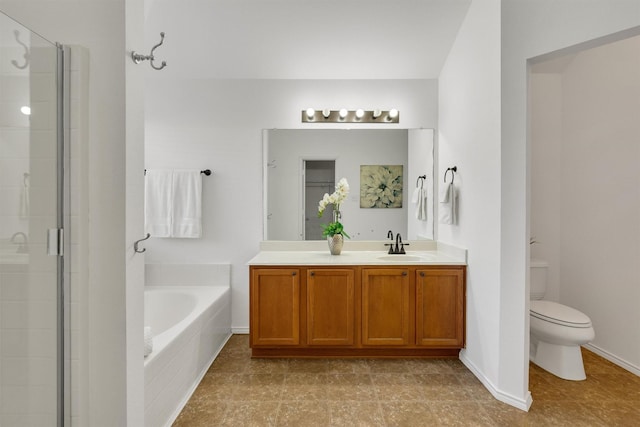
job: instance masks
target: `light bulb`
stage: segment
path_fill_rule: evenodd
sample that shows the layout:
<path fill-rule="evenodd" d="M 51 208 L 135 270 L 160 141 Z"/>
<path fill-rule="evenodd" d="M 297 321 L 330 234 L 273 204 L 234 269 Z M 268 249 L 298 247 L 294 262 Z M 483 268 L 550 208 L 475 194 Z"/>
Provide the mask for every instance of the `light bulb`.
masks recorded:
<path fill-rule="evenodd" d="M 340 109 L 339 114 L 340 118 L 343 119 L 347 116 L 348 112 L 347 110 L 343 108 L 344 109 Z"/>
<path fill-rule="evenodd" d="M 329 117 L 331 113 L 332 112 L 328 109 L 323 109 L 322 112 L 323 116 L 325 119 L 329 118 Z"/>
<path fill-rule="evenodd" d="M 29 115 L 31 114 L 31 108 L 28 106 L 22 106 L 20 109 L 21 113 L 28 116 Z"/>
<path fill-rule="evenodd" d="M 313 108 L 309 108 L 306 110 L 306 114 L 309 120 L 313 118 L 315 114 L 315 110 Z"/>
<path fill-rule="evenodd" d="M 376 109 L 374 110 L 373 111 L 372 116 L 375 120 L 376 119 L 381 116 L 382 112 L 380 111 L 382 110 Z"/>
<path fill-rule="evenodd" d="M 389 118 L 392 119 L 396 118 L 398 115 L 398 110 L 396 109 L 391 109 L 388 114 Z"/>
<path fill-rule="evenodd" d="M 355 114 L 358 119 L 362 119 L 362 118 L 364 115 L 364 110 L 362 109 L 358 109 Z"/>

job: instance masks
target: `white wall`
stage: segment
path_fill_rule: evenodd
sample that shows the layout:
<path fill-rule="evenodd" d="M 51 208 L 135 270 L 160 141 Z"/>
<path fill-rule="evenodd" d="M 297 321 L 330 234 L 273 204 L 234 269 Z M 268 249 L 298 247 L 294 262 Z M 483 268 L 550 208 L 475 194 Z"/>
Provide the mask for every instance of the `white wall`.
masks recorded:
<path fill-rule="evenodd" d="M 275 162 L 272 168 L 268 168 L 269 205 L 268 236 L 269 240 L 301 240 L 304 226 L 300 212 L 302 204 L 301 178 L 301 159 L 328 159 L 335 160 L 335 182 L 345 177 L 350 187 L 349 197 L 341 205 L 342 220 L 345 230 L 353 240 L 384 240 L 389 229 L 400 233 L 406 238 L 407 225 L 408 189 L 414 189 L 408 174 L 408 142 L 406 130 L 355 130 L 294 130 L 282 131 L 274 130 L 269 132 L 269 152 L 266 162 Z M 403 202 L 401 208 L 385 209 L 360 208 L 360 165 L 403 165 Z M 317 202 L 313 210 L 305 216 L 317 216 Z M 319 223 L 327 223 L 332 219 L 327 214 Z M 330 195 L 335 189 L 331 188 L 327 191 Z"/>
<path fill-rule="evenodd" d="M 528 331 L 528 315 L 522 320 L 523 315 L 528 309 L 528 302 L 529 210 L 527 83 L 527 60 L 536 56 L 640 25 L 640 3 L 635 0 L 594 0 L 586 2 L 547 0 L 502 1 L 502 94 L 501 197 L 500 261 L 501 271 L 501 324 L 504 337 L 501 341 L 501 360 L 515 366 L 505 367 L 504 373 L 511 372 L 515 375 L 503 380 L 510 383 L 510 388 L 518 388 L 523 382 L 516 372 L 527 372 L 529 362 L 522 356 L 522 344 L 528 352 L 528 341 L 523 342 L 524 331 Z"/>
<path fill-rule="evenodd" d="M 506 303 L 501 297 L 500 266 L 500 188 L 500 1 L 482 0 L 472 3 L 440 76 L 439 83 L 439 157 L 436 181 L 440 187 L 445 168 L 456 166 L 455 184 L 459 192 L 458 225 L 438 224 L 438 241 L 468 248 L 467 303 L 467 331 L 466 348 L 461 354 L 462 359 L 476 374 L 496 397 L 522 408 L 526 407 L 525 381 L 521 362 L 524 357 L 523 342 L 524 301 L 509 301 L 520 309 L 520 314 L 508 321 L 519 326 L 519 336 L 515 337 L 511 358 L 521 361 L 513 365 L 500 354 L 503 337 L 503 325 L 500 313 L 501 305 Z M 514 385 L 505 381 L 505 377 L 515 378 Z"/>
<path fill-rule="evenodd" d="M 640 270 L 637 264 L 640 254 L 637 243 L 640 238 L 640 225 L 637 220 L 640 216 L 640 170 L 637 166 L 639 157 L 640 113 L 640 36 L 579 52 L 560 74 L 531 74 L 532 122 L 531 232 L 540 240 L 531 250 L 532 257 L 546 259 L 550 264 L 549 291 L 546 297 L 576 308 L 589 315 L 596 331 L 596 337 L 592 345 L 623 365 L 640 373 L 640 329 L 627 326 L 640 324 L 640 314 L 637 309 L 640 298 Z M 552 119 L 549 112 L 557 113 Z"/>
<path fill-rule="evenodd" d="M 88 235 L 86 240 L 89 244 L 78 257 L 86 261 L 85 267 L 89 271 L 87 288 L 76 308 L 86 311 L 87 317 L 83 334 L 87 341 L 80 343 L 88 358 L 79 395 L 81 399 L 74 408 L 78 425 L 126 425 L 126 394 L 125 307 L 125 79 L 124 69 L 126 62 L 124 0 L 0 0 L 0 10 L 52 41 L 83 46 L 89 49 L 89 77 L 88 136 L 86 140 L 73 140 L 80 135 L 72 135 L 72 143 L 87 150 L 89 176 L 84 183 L 88 193 Z"/>
<path fill-rule="evenodd" d="M 294 129 L 313 128 L 327 129 L 327 124 L 300 124 L 301 111 L 311 106 L 315 108 L 397 108 L 400 112 L 400 123 L 387 128 L 434 128 L 437 121 L 437 82 L 432 80 L 168 80 L 158 72 L 147 79 L 145 112 L 146 116 L 146 168 L 210 168 L 214 174 L 203 181 L 203 239 L 150 239 L 146 251 L 148 263 L 190 263 L 231 262 L 233 314 L 232 324 L 235 331 L 248 331 L 248 268 L 245 263 L 257 253 L 262 236 L 262 130 L 274 128 Z M 380 127 L 374 124 L 358 126 L 363 129 Z"/>

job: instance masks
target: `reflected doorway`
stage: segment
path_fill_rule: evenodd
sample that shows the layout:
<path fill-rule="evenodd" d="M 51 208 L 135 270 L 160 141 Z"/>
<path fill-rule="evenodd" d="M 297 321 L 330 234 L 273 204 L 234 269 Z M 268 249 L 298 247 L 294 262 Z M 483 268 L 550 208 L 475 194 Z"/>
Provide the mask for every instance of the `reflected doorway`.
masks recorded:
<path fill-rule="evenodd" d="M 304 193 L 304 205 L 303 209 L 304 221 L 304 240 L 323 240 L 321 223 L 328 221 L 323 218 L 332 218 L 333 214 L 333 205 L 329 205 L 322 218 L 318 218 L 317 214 L 318 210 L 318 203 L 323 197 L 325 193 L 332 193 L 335 188 L 335 160 L 303 160 Z"/>

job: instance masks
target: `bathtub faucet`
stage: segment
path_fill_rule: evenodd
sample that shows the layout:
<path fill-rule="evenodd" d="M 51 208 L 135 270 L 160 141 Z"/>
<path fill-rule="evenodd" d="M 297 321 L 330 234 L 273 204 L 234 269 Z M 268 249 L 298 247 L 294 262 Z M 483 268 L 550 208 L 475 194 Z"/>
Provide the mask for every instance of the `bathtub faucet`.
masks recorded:
<path fill-rule="evenodd" d="M 15 233 L 14 233 L 10 240 L 10 243 L 19 245 L 17 251 L 17 253 L 28 253 L 28 240 L 27 235 L 23 232 L 17 232 Z M 22 238 L 20 243 L 17 241 L 20 236 Z"/>

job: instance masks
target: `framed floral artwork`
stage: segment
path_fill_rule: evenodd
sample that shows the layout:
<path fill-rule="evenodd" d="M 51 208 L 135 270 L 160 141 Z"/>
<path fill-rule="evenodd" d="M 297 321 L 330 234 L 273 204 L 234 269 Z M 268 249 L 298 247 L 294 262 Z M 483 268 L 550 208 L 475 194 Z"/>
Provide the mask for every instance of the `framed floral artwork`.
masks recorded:
<path fill-rule="evenodd" d="M 360 208 L 402 208 L 403 196 L 403 165 L 360 165 Z"/>

